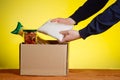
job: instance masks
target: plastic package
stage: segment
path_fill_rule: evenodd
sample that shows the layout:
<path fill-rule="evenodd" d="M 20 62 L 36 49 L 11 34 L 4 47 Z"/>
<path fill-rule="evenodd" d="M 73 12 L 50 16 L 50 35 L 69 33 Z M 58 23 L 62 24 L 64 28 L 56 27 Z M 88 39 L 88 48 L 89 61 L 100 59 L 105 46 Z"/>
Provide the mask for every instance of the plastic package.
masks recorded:
<path fill-rule="evenodd" d="M 60 34 L 61 31 L 70 30 L 72 30 L 73 26 L 73 25 L 60 24 L 60 23 L 48 21 L 49 22 L 47 22 L 39 28 L 38 27 L 38 31 L 49 35 L 59 40 L 59 41 L 63 41 L 62 40 L 64 36 L 65 35 Z"/>
<path fill-rule="evenodd" d="M 23 26 L 19 21 L 16 28 L 17 29 L 14 29 L 11 33 L 15 34 L 19 34 L 19 35 L 23 36 Z"/>

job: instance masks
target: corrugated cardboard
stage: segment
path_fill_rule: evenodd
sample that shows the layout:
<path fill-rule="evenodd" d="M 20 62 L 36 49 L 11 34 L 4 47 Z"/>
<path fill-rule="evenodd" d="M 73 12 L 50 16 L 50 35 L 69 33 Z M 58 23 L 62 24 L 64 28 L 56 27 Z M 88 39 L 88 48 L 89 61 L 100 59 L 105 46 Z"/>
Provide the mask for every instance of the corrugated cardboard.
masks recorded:
<path fill-rule="evenodd" d="M 39 44 L 20 44 L 20 75 L 34 75 L 49 76 L 66 76 L 68 71 L 68 45 L 66 44 L 60 44 L 52 42 L 52 44 L 45 44 L 47 45 Z"/>

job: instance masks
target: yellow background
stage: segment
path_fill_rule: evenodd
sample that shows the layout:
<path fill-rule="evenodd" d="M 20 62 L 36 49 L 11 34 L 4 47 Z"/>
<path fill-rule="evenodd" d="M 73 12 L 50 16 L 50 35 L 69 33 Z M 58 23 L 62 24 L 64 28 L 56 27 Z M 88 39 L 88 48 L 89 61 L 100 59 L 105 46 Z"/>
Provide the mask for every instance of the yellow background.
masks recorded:
<path fill-rule="evenodd" d="M 42 25 L 45 22 L 50 19 L 61 17 L 65 18 L 70 16 L 78 7 L 83 5 L 83 3 L 87 0 L 0 0 L 0 69 L 15 69 L 19 68 L 19 45 L 22 41 L 23 43 L 23 38 L 21 36 L 12 34 L 10 32 L 15 29 L 18 21 L 19 21 L 24 25 L 24 29 L 36 29 Z M 101 34 L 88 37 L 86 40 L 81 39 L 73 41 L 69 43 L 69 68 L 72 69 L 120 69 L 120 23 L 117 23 L 111 28 L 107 31 Z M 83 28 L 84 27 L 98 14 L 104 10 L 109 6 L 115 2 L 115 0 L 110 0 L 104 8 L 96 14 L 88 19 L 81 22 L 73 28 L 75 29 L 73 30 L 78 30 Z M 44 39 L 53 39 L 53 38 L 43 35 L 40 36 Z"/>

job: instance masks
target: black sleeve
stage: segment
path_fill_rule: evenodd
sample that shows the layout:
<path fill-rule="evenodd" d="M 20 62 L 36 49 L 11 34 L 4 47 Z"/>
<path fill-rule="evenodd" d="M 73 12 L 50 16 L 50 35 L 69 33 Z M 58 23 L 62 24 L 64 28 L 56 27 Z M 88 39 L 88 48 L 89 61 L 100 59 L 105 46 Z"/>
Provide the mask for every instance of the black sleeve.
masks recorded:
<path fill-rule="evenodd" d="M 81 7 L 78 8 L 77 11 L 74 11 L 76 12 L 69 17 L 76 21 L 76 24 L 80 21 L 85 19 L 91 16 L 102 8 L 104 7 L 104 5 L 109 1 L 107 0 L 87 0 L 87 2 L 85 2 L 85 4 Z"/>
<path fill-rule="evenodd" d="M 102 13 L 97 16 L 84 28 L 80 30 L 79 29 L 80 36 L 84 39 L 91 35 L 93 35 L 101 33 L 107 30 L 115 24 L 120 21 L 120 0 L 117 0 L 114 4 L 109 7 Z"/>

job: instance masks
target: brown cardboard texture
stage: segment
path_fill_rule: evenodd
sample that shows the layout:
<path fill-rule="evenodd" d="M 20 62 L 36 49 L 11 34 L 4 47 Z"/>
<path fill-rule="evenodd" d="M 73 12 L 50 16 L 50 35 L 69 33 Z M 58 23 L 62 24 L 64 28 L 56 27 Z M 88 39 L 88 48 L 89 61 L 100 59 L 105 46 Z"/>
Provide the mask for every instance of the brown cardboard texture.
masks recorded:
<path fill-rule="evenodd" d="M 68 44 L 59 44 L 53 41 L 51 41 L 50 44 L 42 45 L 44 44 L 20 44 L 20 75 L 34 75 L 49 76 L 66 76 L 68 71 Z"/>

